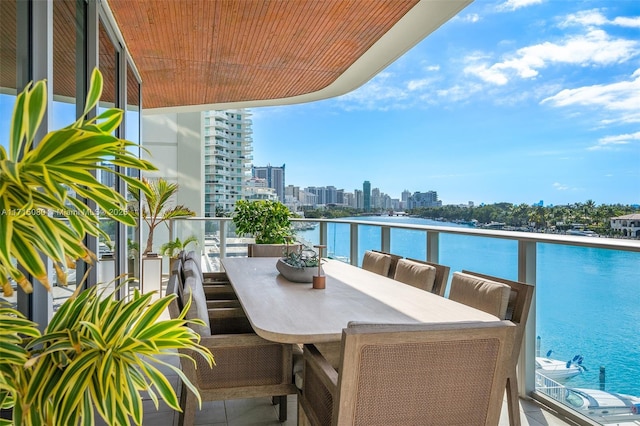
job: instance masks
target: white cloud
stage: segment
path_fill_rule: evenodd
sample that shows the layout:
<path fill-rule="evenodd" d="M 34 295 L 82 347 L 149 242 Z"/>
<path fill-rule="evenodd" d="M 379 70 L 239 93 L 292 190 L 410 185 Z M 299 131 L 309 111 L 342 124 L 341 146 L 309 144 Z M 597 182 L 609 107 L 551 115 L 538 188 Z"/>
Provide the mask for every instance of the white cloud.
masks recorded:
<path fill-rule="evenodd" d="M 612 121 L 636 122 L 640 121 L 640 68 L 632 74 L 632 80 L 613 83 L 588 86 L 572 89 L 565 89 L 550 97 L 543 99 L 541 103 L 547 103 L 559 107 L 578 106 L 597 107 L 623 114 L 618 120 Z"/>
<path fill-rule="evenodd" d="M 479 84 L 466 83 L 462 85 L 458 84 L 448 88 L 444 89 L 436 90 L 436 94 L 439 98 L 444 99 L 449 102 L 457 102 L 464 101 L 468 99 L 474 94 L 482 91 L 483 87 Z"/>
<path fill-rule="evenodd" d="M 562 191 L 568 190 L 571 188 L 567 185 L 556 182 L 551 185 L 557 190 Z"/>
<path fill-rule="evenodd" d="M 492 65 L 486 63 L 474 63 L 474 57 L 470 56 L 465 59 L 472 64 L 464 68 L 464 73 L 475 75 L 486 82 L 498 85 L 505 85 L 514 77 L 525 79 L 530 79 L 538 76 L 539 70 L 555 63 L 569 64 L 582 66 L 597 65 L 607 65 L 624 62 L 640 53 L 640 44 L 637 40 L 614 39 L 601 30 L 591 30 L 587 34 L 570 37 L 559 43 L 546 42 L 518 49 L 513 56 Z"/>
<path fill-rule="evenodd" d="M 574 25 L 577 25 L 589 27 L 600 27 L 606 25 L 610 25 L 634 28 L 640 28 L 640 17 L 617 17 L 611 20 L 610 20 L 603 15 L 600 10 L 596 9 L 584 11 L 569 15 L 558 25 L 562 28 Z"/>
<path fill-rule="evenodd" d="M 604 137 L 600 139 L 596 145 L 591 146 L 586 149 L 590 150 L 610 150 L 615 148 L 620 145 L 626 145 L 631 143 L 634 141 L 640 141 L 640 131 L 635 133 L 618 135 Z"/>
<path fill-rule="evenodd" d="M 520 8 L 531 6 L 537 4 L 543 3 L 543 0 L 507 0 L 506 2 L 498 6 L 498 10 L 503 11 L 512 11 L 516 10 Z"/>
<path fill-rule="evenodd" d="M 595 26 L 601 26 L 609 22 L 607 18 L 597 9 L 592 9 L 594 10 L 581 11 L 575 14 L 570 14 L 558 25 L 562 28 L 567 27 L 573 25 L 577 25 L 590 27 Z"/>
<path fill-rule="evenodd" d="M 640 28 L 640 17 L 635 17 L 631 18 L 627 17 L 618 17 L 613 20 L 613 24 L 618 25 L 624 27 Z"/>
<path fill-rule="evenodd" d="M 464 22 L 476 23 L 477 22 L 481 19 L 479 15 L 475 13 L 472 13 L 461 16 L 458 19 L 462 20 Z"/>
<path fill-rule="evenodd" d="M 407 84 L 407 89 L 410 91 L 414 91 L 423 89 L 427 87 L 433 80 L 434 79 L 425 78 L 424 79 L 414 80 L 410 80 Z"/>
<path fill-rule="evenodd" d="M 395 74 L 388 72 L 382 72 L 375 77 L 368 83 L 354 91 L 337 98 L 339 102 L 349 104 L 344 106 L 347 109 L 381 109 L 386 110 L 391 108 L 400 107 L 409 96 L 407 92 L 401 87 L 401 83 L 395 81 Z"/>

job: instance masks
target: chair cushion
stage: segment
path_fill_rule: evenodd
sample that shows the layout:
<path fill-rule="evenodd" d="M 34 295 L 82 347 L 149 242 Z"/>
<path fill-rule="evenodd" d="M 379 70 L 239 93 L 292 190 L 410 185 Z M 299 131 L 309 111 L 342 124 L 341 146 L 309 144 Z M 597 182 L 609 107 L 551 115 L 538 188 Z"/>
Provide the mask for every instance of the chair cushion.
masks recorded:
<path fill-rule="evenodd" d="M 501 319 L 505 318 L 508 304 L 511 292 L 511 288 L 509 285 L 477 277 L 459 272 L 453 274 L 449 296 L 450 299 L 481 310 L 496 316 Z"/>
<path fill-rule="evenodd" d="M 436 276 L 436 268 L 430 265 L 423 264 L 405 259 L 400 259 L 397 263 L 394 279 L 429 292 L 432 292 Z"/>
<path fill-rule="evenodd" d="M 362 268 L 375 273 L 385 276 L 387 277 L 391 262 L 391 256 L 386 254 L 370 251 L 366 251 L 364 255 L 363 261 Z"/>
<path fill-rule="evenodd" d="M 205 322 L 205 326 L 189 324 L 195 331 L 202 336 L 211 336 L 211 330 L 207 305 L 206 298 L 202 282 L 202 275 L 198 273 L 198 268 L 193 259 L 189 259 L 185 262 L 184 269 L 184 273 L 185 277 L 183 299 L 186 302 L 191 296 L 192 300 L 191 305 L 186 315 L 186 319 L 193 319 L 198 318 Z"/>

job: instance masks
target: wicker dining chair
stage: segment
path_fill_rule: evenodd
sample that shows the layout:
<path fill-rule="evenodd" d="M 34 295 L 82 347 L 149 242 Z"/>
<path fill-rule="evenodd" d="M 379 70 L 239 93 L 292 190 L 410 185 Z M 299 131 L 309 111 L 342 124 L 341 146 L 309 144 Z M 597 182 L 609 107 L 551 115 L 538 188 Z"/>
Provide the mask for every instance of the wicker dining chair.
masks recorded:
<path fill-rule="evenodd" d="M 515 327 L 509 321 L 489 322 L 393 325 L 351 324 L 343 330 L 340 366 L 337 372 L 313 345 L 305 345 L 302 390 L 298 393 L 299 425 L 325 426 L 419 424 L 497 425 L 499 421 L 509 358 L 511 354 Z"/>
<path fill-rule="evenodd" d="M 534 286 L 522 282 L 509 280 L 489 275 L 463 270 L 463 273 L 482 279 L 510 286 L 510 295 L 504 319 L 508 320 L 516 325 L 515 337 L 512 356 L 510 357 L 511 365 L 507 375 L 506 388 L 510 426 L 520 426 L 521 424 L 519 405 L 518 388 L 516 369 L 521 349 L 525 331 L 525 327 L 527 322 L 534 291 Z"/>
<path fill-rule="evenodd" d="M 392 256 L 389 254 L 367 250 L 364 254 L 362 265 L 362 269 L 364 269 L 377 274 L 385 276 L 389 276 L 389 272 L 392 260 Z"/>
<path fill-rule="evenodd" d="M 400 259 L 397 263 L 396 269 L 393 278 L 397 281 L 410 285 L 428 292 L 432 292 L 436 277 L 436 268 L 430 265 L 405 259 Z"/>
<path fill-rule="evenodd" d="M 293 345 L 276 343 L 264 339 L 253 333 L 216 333 L 216 322 L 223 320 L 218 316 L 212 315 L 212 311 L 220 311 L 220 309 L 208 309 L 200 278 L 193 263 L 189 259 L 185 264 L 183 270 L 185 278 L 182 291 L 180 289 L 180 279 L 177 273 L 172 273 L 167 286 L 167 294 L 177 294 L 176 299 L 172 300 L 168 308 L 171 319 L 177 318 L 186 299 L 191 297 L 192 305 L 187 315 L 187 319 L 197 317 L 210 326 L 192 326 L 201 336 L 200 344 L 210 349 L 214 356 L 216 365 L 212 368 L 199 356 L 187 351 L 185 353 L 194 357 L 196 364 L 188 360 L 180 359 L 183 372 L 197 388 L 203 401 L 211 401 L 260 397 L 272 397 L 275 403 L 279 403 L 279 421 L 286 421 L 287 413 L 286 395 L 293 394 L 297 391 L 292 378 L 292 355 Z M 194 423 L 197 400 L 194 394 L 183 384 L 180 396 L 180 405 L 183 411 L 179 418 L 179 425 L 190 425 Z"/>
<path fill-rule="evenodd" d="M 390 253 L 378 250 L 370 250 L 375 253 L 379 253 L 385 255 L 387 255 L 391 257 L 389 268 L 387 275 L 389 278 L 393 278 L 395 274 L 397 264 L 400 259 L 402 259 L 402 256 L 397 255 Z"/>
<path fill-rule="evenodd" d="M 444 297 L 445 293 L 450 272 L 450 267 L 442 264 L 411 258 L 406 258 L 406 260 L 416 262 L 434 267 L 436 270 L 436 274 L 431 292 L 440 296 Z"/>

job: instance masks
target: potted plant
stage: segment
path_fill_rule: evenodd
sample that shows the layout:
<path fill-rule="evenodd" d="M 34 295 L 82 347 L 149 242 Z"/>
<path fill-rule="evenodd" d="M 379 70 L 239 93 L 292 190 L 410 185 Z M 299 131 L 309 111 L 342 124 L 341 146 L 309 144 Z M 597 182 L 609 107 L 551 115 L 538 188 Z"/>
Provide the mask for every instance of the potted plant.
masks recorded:
<path fill-rule="evenodd" d="M 194 216 L 195 212 L 182 205 L 170 206 L 170 201 L 177 192 L 179 187 L 177 183 L 171 183 L 163 178 L 151 180 L 142 177 L 140 181 L 146 190 L 142 191 L 135 187 L 130 187 L 129 192 L 134 201 L 130 207 L 130 211 L 137 215 L 139 219 L 148 225 L 148 234 L 145 248 L 142 254 L 142 269 L 140 278 L 143 291 L 160 291 L 162 284 L 162 258 L 153 253 L 154 233 L 159 225 L 164 223 L 168 227 L 168 221 L 176 218 Z"/>
<path fill-rule="evenodd" d="M 255 239 L 255 244 L 248 244 L 248 256 L 269 256 L 278 257 L 289 251 L 296 251 L 300 245 L 292 244 L 294 238 L 290 218 L 292 214 L 288 208 L 279 201 L 263 200 L 250 201 L 246 200 L 240 200 L 236 202 L 232 219 L 238 236 L 250 235 Z"/>
<path fill-rule="evenodd" d="M 162 177 L 153 181 L 142 177 L 141 182 L 147 191 L 140 191 L 140 187 L 130 187 L 129 192 L 136 203 L 130 208 L 143 221 L 148 225 L 148 234 L 145 248 L 143 252 L 143 256 L 147 255 L 153 252 L 154 233 L 157 227 L 163 223 L 168 226 L 168 221 L 176 218 L 193 216 L 196 214 L 186 206 L 180 205 L 169 207 L 169 200 L 176 194 L 179 188 L 178 183 L 171 183 Z M 137 205 L 142 207 L 138 210 Z"/>
<path fill-rule="evenodd" d="M 296 282 L 307 283 L 311 283 L 315 273 L 319 271 L 320 262 L 320 258 L 317 252 L 310 248 L 300 246 L 299 250 L 287 253 L 277 261 L 276 267 L 281 274 L 290 281 Z"/>
<path fill-rule="evenodd" d="M 212 363 L 212 354 L 199 344 L 199 336 L 185 325 L 184 314 L 176 321 L 159 321 L 159 316 L 175 296 L 168 296 L 155 302 L 150 301 L 152 296 L 135 292 L 131 299 L 116 300 L 114 294 L 98 295 L 96 286 L 82 292 L 79 284 L 75 293 L 60 307 L 42 334 L 38 326 L 13 309 L 0 307 L 0 409 L 11 409 L 14 424 L 92 424 L 96 412 L 109 424 L 142 423 L 142 407 L 140 392 L 147 391 L 156 402 L 159 396 L 172 408 L 180 410 L 176 395 L 158 366 L 172 367 L 156 357 L 182 349 L 192 350 Z M 96 107 L 102 91 L 102 76 L 96 68 L 92 75 L 84 113 L 74 124 L 46 135 L 34 146 L 35 135 L 44 115 L 47 103 L 46 84 L 42 81 L 27 86 L 16 98 L 8 144 L 9 153 L 0 145 L 0 227 L 3 235 L 0 244 L 0 282 L 6 296 L 13 292 L 9 276 L 28 293 L 32 288 L 23 271 L 34 276 L 44 287 L 49 288 L 45 259 L 52 260 L 60 285 L 66 284 L 66 271 L 79 258 L 93 264 L 97 257 L 82 244 L 87 234 L 109 238 L 100 228 L 97 213 L 84 202 L 69 194 L 69 190 L 96 204 L 106 215 L 119 222 L 135 226 L 135 220 L 127 211 L 127 200 L 109 187 L 99 182 L 90 171 L 96 169 L 115 174 L 141 192 L 149 190 L 137 180 L 115 171 L 113 165 L 140 170 L 155 170 L 154 165 L 132 154 L 135 144 L 112 135 L 122 120 L 123 110 L 109 108 L 93 119 L 86 119 L 87 114 Z M 177 369 L 173 369 L 197 395 L 197 390 Z"/>
<path fill-rule="evenodd" d="M 182 251 L 187 251 L 190 244 L 198 246 L 198 239 L 195 235 L 191 235 L 183 240 L 177 237 L 172 241 L 167 242 L 161 245 L 160 250 L 160 254 L 163 256 L 168 256 L 170 259 L 170 266 L 169 271 L 173 270 L 173 263 L 178 257 Z"/>

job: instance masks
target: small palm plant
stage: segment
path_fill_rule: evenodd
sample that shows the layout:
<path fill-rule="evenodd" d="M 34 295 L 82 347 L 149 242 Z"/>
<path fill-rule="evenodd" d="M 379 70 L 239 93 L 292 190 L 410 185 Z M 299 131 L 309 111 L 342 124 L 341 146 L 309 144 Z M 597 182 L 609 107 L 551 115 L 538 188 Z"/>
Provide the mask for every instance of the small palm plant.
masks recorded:
<path fill-rule="evenodd" d="M 190 244 L 197 246 L 198 244 L 198 239 L 195 235 L 191 235 L 183 240 L 177 237 L 175 240 L 167 242 L 161 245 L 160 250 L 160 254 L 164 256 L 168 256 L 171 258 L 177 258 L 180 252 L 186 251 Z"/>
<path fill-rule="evenodd" d="M 183 205 L 179 205 L 169 208 L 168 204 L 173 195 L 178 191 L 178 184 L 169 182 L 163 178 L 155 180 L 149 180 L 144 178 L 140 181 L 146 190 L 141 192 L 138 186 L 130 187 L 129 192 L 136 202 L 137 205 L 142 205 L 139 216 L 147 225 L 149 229 L 146 245 L 142 255 L 146 255 L 153 251 L 154 230 L 162 223 L 167 224 L 169 220 L 181 217 L 195 216 L 193 211 Z M 133 208 L 134 213 L 137 209 Z"/>

